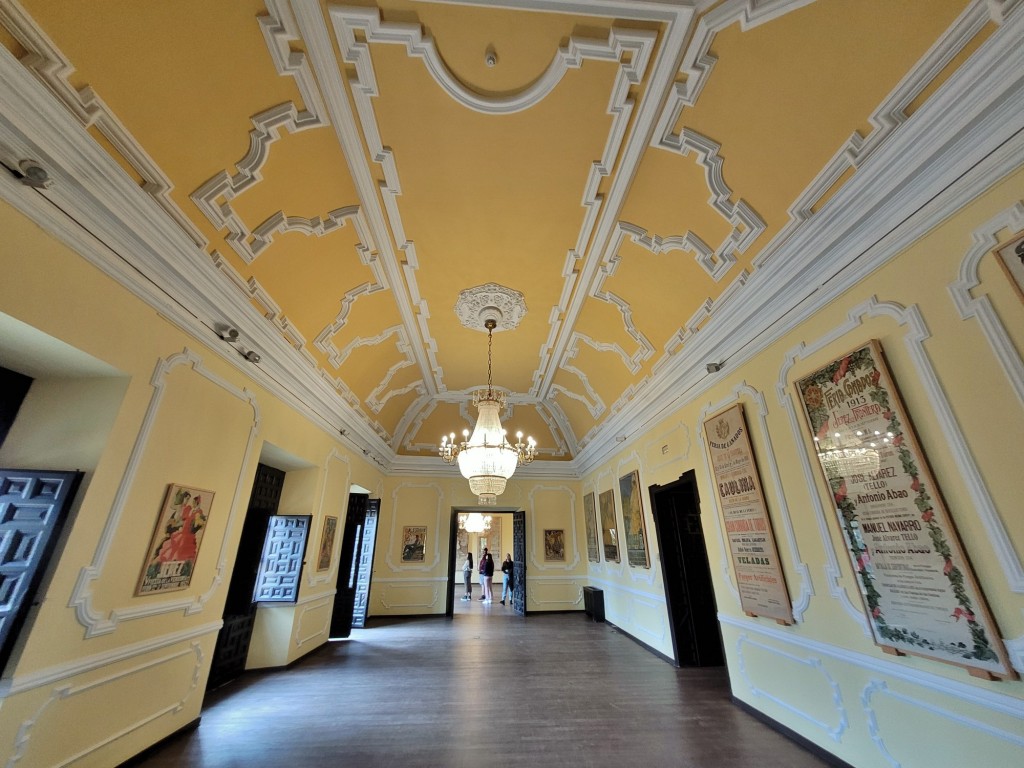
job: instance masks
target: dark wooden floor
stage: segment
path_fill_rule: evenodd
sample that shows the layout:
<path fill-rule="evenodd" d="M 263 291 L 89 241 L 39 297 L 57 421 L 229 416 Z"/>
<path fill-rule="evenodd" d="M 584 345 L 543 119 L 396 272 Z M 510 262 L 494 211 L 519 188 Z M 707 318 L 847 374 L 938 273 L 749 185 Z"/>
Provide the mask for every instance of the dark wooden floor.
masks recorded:
<path fill-rule="evenodd" d="M 520 618 L 502 605 L 457 602 L 455 619 L 375 620 L 370 628 L 354 631 L 351 639 L 322 647 L 284 672 L 252 673 L 208 695 L 200 727 L 169 741 L 135 765 L 157 768 L 189 766 L 255 768 L 289 766 L 417 767 L 609 766 L 614 768 L 668 766 L 793 768 L 826 764 L 731 704 L 725 668 L 677 670 L 607 625 L 587 621 L 582 614 L 543 614 Z"/>

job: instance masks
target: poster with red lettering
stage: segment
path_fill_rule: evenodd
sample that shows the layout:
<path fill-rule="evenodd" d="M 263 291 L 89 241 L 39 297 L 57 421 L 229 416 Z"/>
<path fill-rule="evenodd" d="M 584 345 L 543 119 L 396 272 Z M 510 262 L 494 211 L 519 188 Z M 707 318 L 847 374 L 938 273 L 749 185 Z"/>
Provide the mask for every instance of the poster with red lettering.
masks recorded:
<path fill-rule="evenodd" d="M 824 474 L 857 580 L 875 642 L 890 652 L 915 654 L 967 667 L 973 674 L 986 677 L 1016 678 L 997 628 L 971 568 L 887 366 L 879 343 L 873 340 L 796 382 L 819 467 Z"/>
<path fill-rule="evenodd" d="M 793 623 L 792 607 L 777 549 L 745 418 L 742 404 L 737 404 L 704 422 L 704 435 L 715 480 L 716 494 L 728 543 L 742 608 L 748 615 L 774 618 L 781 624 Z"/>

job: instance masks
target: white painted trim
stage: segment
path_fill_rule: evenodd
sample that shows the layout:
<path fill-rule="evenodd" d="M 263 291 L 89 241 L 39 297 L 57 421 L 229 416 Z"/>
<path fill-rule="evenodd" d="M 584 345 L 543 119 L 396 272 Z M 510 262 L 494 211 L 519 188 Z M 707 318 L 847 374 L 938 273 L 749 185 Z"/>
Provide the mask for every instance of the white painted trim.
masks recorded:
<path fill-rule="evenodd" d="M 224 579 L 229 555 L 229 542 L 236 541 L 231 531 L 238 519 L 244 517 L 243 498 L 247 498 L 245 483 L 250 460 L 260 425 L 260 410 L 254 394 L 248 388 L 240 389 L 206 368 L 200 356 L 186 348 L 181 352 L 158 361 L 151 380 L 153 393 L 91 562 L 81 569 L 67 606 L 73 608 L 77 619 L 86 630 L 85 638 L 112 633 L 120 622 L 181 611 L 186 616 L 202 612 Z M 144 598 L 131 605 L 109 609 L 106 613 L 93 605 L 92 582 L 101 577 L 106 566 L 127 500 L 148 443 L 150 434 L 157 417 L 165 390 L 167 376 L 179 365 L 188 365 L 193 371 L 251 407 L 253 415 L 234 491 L 229 500 L 229 510 L 214 577 L 206 591 L 197 595 L 187 593 L 163 599 Z"/>
<path fill-rule="evenodd" d="M 1024 724 L 1024 711 L 1017 696 L 1001 692 L 980 682 L 969 682 L 935 674 L 924 669 L 893 661 L 885 657 L 868 655 L 849 648 L 806 637 L 789 629 L 785 629 L 744 617 L 732 616 L 719 613 L 718 618 L 721 623 L 736 628 L 742 632 L 756 633 L 780 643 L 797 647 L 808 653 L 826 656 L 838 662 L 849 664 L 867 671 L 918 686 L 940 694 L 957 697 L 968 703 L 984 707 L 1000 714 L 1016 718 Z M 937 662 L 943 669 L 950 669 L 947 665 Z"/>
<path fill-rule="evenodd" d="M 315 518 L 319 523 L 319 535 L 317 542 L 316 556 L 318 556 L 323 532 L 324 520 L 328 515 L 329 510 L 325 509 L 325 502 L 330 473 L 331 461 L 335 460 L 345 465 L 345 478 L 344 485 L 348 490 L 351 485 L 351 465 L 348 458 L 332 447 L 325 456 L 321 471 L 321 482 L 320 495 L 317 503 Z M 338 522 L 331 554 L 331 565 L 326 571 L 320 572 L 315 571 L 316 563 L 312 562 L 307 579 L 308 587 L 312 588 L 320 584 L 336 584 L 338 570 L 340 566 L 340 550 L 345 524 L 345 513 L 341 510 L 330 510 L 332 517 L 338 517 Z"/>
<path fill-rule="evenodd" d="M 5 688 L 0 694 L 0 700 L 60 681 L 110 666 L 174 645 L 194 640 L 218 632 L 223 624 L 222 619 L 215 621 L 147 639 L 38 670 L 3 681 Z"/>
<path fill-rule="evenodd" d="M 805 658 L 750 639 L 745 633 L 741 633 L 736 639 L 736 651 L 739 662 L 739 670 L 740 676 L 748 686 L 754 696 L 768 699 L 780 707 L 818 727 L 837 743 L 842 741 L 842 735 L 850 725 L 840 686 L 824 666 L 821 660 L 813 657 Z M 830 687 L 832 694 L 832 701 L 839 719 L 838 723 L 832 728 L 824 721 L 769 692 L 756 686 L 748 674 L 746 660 L 743 651 L 744 645 L 750 645 L 775 654 L 799 664 L 809 666 L 821 673 Z"/>
<path fill-rule="evenodd" d="M 385 561 L 392 573 L 412 574 L 407 578 L 423 581 L 415 573 L 432 571 L 440 564 L 442 535 L 447 548 L 447 534 L 442 534 L 442 505 L 445 498 L 445 492 L 439 484 L 431 482 L 400 482 L 392 491 L 390 526 L 388 538 L 389 545 L 385 554 Z M 393 559 L 395 544 L 400 542 L 397 533 L 397 521 L 399 514 L 399 492 L 409 488 L 428 488 L 434 490 L 437 496 L 437 504 L 434 512 L 433 531 L 433 560 L 428 561 L 426 551 L 424 555 L 424 563 L 416 565 L 397 562 Z M 429 510 L 421 510 L 420 513 L 425 516 L 429 514 Z M 386 580 L 374 577 L 374 582 L 383 582 Z M 427 525 L 429 534 L 430 524 L 428 520 Z"/>
<path fill-rule="evenodd" d="M 543 552 L 542 528 L 532 530 L 535 544 L 539 533 L 541 537 L 540 546 L 530 547 L 530 558 L 535 569 L 548 572 L 557 570 L 574 571 L 580 564 L 578 529 L 577 531 L 576 495 L 570 487 L 563 485 L 549 485 L 539 484 L 532 487 L 527 496 L 527 509 L 531 512 L 527 516 L 527 529 L 532 529 L 536 523 L 538 516 L 536 512 L 535 495 L 540 492 L 555 492 L 560 491 L 566 493 L 569 498 L 569 507 L 568 511 L 570 523 L 571 547 L 574 557 L 572 561 L 561 564 L 557 564 L 537 559 L 537 552 Z M 570 546 L 566 541 L 566 548 Z"/>
<path fill-rule="evenodd" d="M 384 583 L 384 589 L 374 590 L 381 605 L 386 610 L 416 608 L 420 609 L 437 607 L 440 594 L 437 588 L 433 589 L 430 600 L 426 602 L 389 602 L 393 594 L 397 595 L 401 590 L 418 589 L 423 587 L 423 581 L 434 581 L 434 579 L 410 581 L 407 580 L 397 584 L 392 580 L 384 580 L 374 579 L 375 583 Z"/>

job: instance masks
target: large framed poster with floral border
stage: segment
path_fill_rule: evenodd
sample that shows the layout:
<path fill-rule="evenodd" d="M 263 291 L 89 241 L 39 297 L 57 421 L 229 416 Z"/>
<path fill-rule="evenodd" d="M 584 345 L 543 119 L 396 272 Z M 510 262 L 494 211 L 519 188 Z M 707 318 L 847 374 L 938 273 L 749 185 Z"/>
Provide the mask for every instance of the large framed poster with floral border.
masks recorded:
<path fill-rule="evenodd" d="M 742 404 L 737 403 L 726 410 L 704 421 L 704 434 L 726 538 L 728 543 L 742 609 L 748 615 L 772 618 L 781 624 L 793 624 L 792 606 L 778 552 Z"/>
<path fill-rule="evenodd" d="M 622 502 L 623 524 L 623 529 L 626 548 L 627 562 L 632 567 L 650 568 L 650 564 L 642 499 L 639 476 L 639 470 L 635 470 L 627 475 L 619 478 L 620 498 Z"/>
<path fill-rule="evenodd" d="M 971 568 L 883 356 L 881 345 L 874 339 L 797 381 L 796 388 L 819 465 L 827 482 L 864 603 L 874 641 L 889 653 L 914 654 L 962 666 L 978 677 L 1016 679 L 996 625 Z"/>

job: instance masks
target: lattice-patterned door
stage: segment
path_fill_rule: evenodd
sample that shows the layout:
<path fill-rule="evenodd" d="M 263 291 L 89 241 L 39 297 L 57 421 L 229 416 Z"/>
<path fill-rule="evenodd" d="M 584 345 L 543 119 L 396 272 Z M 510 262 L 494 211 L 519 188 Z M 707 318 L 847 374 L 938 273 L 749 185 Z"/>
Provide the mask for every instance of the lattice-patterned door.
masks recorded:
<path fill-rule="evenodd" d="M 253 594 L 253 602 L 297 602 L 311 517 L 298 515 L 274 515 L 269 520 L 259 569 Z"/>
<path fill-rule="evenodd" d="M 526 616 L 526 533 L 525 510 L 518 510 L 513 513 L 513 559 L 514 565 L 512 606 L 516 614 Z"/>
<path fill-rule="evenodd" d="M 351 626 L 355 628 L 361 628 L 365 626 L 365 622 L 368 612 L 368 602 L 378 519 L 379 515 L 380 499 L 369 499 L 367 503 L 366 513 L 363 527 L 359 559 L 354 568 L 356 574 L 355 583 L 355 596 Z"/>
<path fill-rule="evenodd" d="M 15 469 L 0 469 L 0 672 L 5 666 L 26 616 L 32 604 L 77 488 L 83 475 L 72 471 L 35 471 Z"/>

